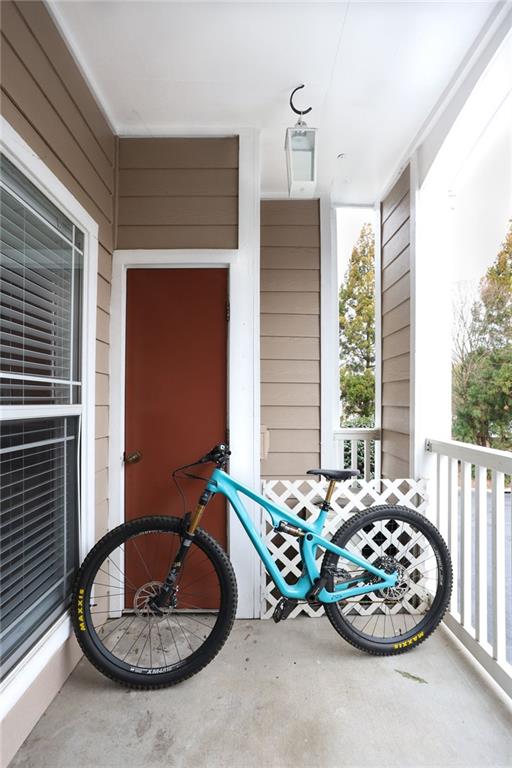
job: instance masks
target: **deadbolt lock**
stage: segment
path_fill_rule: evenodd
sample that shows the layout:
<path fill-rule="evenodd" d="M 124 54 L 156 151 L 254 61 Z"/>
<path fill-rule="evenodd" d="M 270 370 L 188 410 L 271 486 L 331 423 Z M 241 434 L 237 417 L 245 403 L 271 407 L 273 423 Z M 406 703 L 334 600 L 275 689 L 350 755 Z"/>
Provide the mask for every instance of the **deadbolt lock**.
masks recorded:
<path fill-rule="evenodd" d="M 123 458 L 124 462 L 130 464 L 138 463 L 142 458 L 142 451 L 137 450 L 127 453 L 125 451 Z"/>

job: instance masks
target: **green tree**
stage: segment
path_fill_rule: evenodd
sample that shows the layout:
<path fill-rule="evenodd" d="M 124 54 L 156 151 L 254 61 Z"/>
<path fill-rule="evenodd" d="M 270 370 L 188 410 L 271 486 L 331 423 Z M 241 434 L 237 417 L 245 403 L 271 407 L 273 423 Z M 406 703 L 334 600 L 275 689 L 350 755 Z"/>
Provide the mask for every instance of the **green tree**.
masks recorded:
<path fill-rule="evenodd" d="M 370 426 L 374 419 L 375 397 L 375 241 L 371 223 L 365 223 L 362 228 L 358 240 L 353 249 L 345 278 L 339 293 L 340 384 L 342 408 L 342 420 L 346 426 L 364 425 Z"/>
<path fill-rule="evenodd" d="M 504 242 L 495 260 L 480 282 L 478 299 L 474 303 L 465 328 L 459 329 L 456 335 L 455 355 L 452 368 L 453 396 L 453 435 L 456 439 L 484 446 L 512 451 L 512 225 L 510 225 Z"/>

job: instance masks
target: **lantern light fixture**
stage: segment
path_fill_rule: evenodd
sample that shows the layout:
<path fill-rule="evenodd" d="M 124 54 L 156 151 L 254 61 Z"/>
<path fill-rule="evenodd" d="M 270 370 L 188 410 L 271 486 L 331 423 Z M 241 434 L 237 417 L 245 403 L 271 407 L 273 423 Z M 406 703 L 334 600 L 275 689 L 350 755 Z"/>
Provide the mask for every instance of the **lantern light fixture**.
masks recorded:
<path fill-rule="evenodd" d="M 293 95 L 305 86 L 302 84 L 293 90 L 290 96 L 290 106 L 293 112 L 300 117 L 294 127 L 290 127 L 286 131 L 285 149 L 287 162 L 289 196 L 295 198 L 310 198 L 314 197 L 316 186 L 317 152 L 316 139 L 317 128 L 308 127 L 302 116 L 312 111 L 311 106 L 304 110 L 298 110 L 293 103 Z"/>

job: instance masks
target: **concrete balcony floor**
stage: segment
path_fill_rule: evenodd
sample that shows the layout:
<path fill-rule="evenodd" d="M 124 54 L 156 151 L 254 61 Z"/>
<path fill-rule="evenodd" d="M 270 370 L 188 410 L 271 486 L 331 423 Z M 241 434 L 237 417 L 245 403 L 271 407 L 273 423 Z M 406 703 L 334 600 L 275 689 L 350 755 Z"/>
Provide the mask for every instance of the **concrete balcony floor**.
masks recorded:
<path fill-rule="evenodd" d="M 276 625 L 270 621 L 237 621 L 227 644 L 213 663 L 197 676 L 175 687 L 154 692 L 132 692 L 106 680 L 83 659 L 11 763 L 12 768 L 144 767 L 245 768 L 329 768 L 378 766 L 384 768 L 507 766 L 512 766 L 512 707 L 499 696 L 444 627 L 439 629 L 424 645 L 399 657 L 375 658 L 354 650 L 335 633 L 326 619 L 299 618 Z"/>

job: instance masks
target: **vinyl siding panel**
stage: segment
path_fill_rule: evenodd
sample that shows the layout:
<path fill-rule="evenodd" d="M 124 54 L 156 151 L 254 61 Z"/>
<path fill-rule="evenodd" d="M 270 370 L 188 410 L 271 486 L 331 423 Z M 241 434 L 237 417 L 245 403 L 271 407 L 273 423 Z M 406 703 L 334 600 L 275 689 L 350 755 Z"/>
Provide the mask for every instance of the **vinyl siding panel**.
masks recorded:
<path fill-rule="evenodd" d="M 409 381 L 404 381 L 384 383 L 382 387 L 382 402 L 383 406 L 400 406 L 409 407 L 410 395 L 410 388 Z"/>
<path fill-rule="evenodd" d="M 260 263 L 262 269 L 305 269 L 318 270 L 318 249 L 315 247 L 304 247 L 300 248 L 286 247 L 274 247 L 270 246 L 261 248 L 261 254 Z"/>
<path fill-rule="evenodd" d="M 276 477 L 296 478 L 303 476 L 308 469 L 318 464 L 320 447 L 320 230 L 319 205 L 317 200 L 277 200 L 261 202 L 261 421 L 270 431 L 270 449 L 268 458 L 262 462 L 262 475 L 267 478 Z"/>
<path fill-rule="evenodd" d="M 1 5 L 3 15 L 1 57 L 3 102 L 7 102 L 5 110 L 2 103 L 2 112 L 6 118 L 78 199 L 100 226 L 100 240 L 107 250 L 112 250 L 114 156 L 111 160 L 110 176 L 104 176 L 104 164 L 97 168 L 97 158 L 86 155 L 87 147 L 82 146 L 74 128 L 67 124 L 61 110 L 61 102 L 52 103 L 46 76 L 50 72 L 54 73 L 52 68 L 31 70 L 29 63 L 21 59 L 20 44 L 24 47 L 30 45 L 45 60 L 48 52 L 42 50 L 21 14 L 21 10 L 30 19 L 31 2 L 16 5 L 9 0 Z M 19 41 L 20 28 L 26 32 L 29 41 Z M 76 119 L 85 124 L 76 106 Z M 9 109 L 9 104 L 13 105 L 15 109 Z"/>
<path fill-rule="evenodd" d="M 262 395 L 262 399 L 266 405 L 297 406 L 308 406 L 312 405 L 316 406 L 320 406 L 320 391 L 318 383 L 262 383 L 261 391 Z"/>
<path fill-rule="evenodd" d="M 306 475 L 308 470 L 316 466 L 318 454 L 316 452 L 306 453 L 288 452 L 290 453 L 273 453 L 269 459 L 262 461 L 261 467 L 263 476 L 268 478 L 271 477 L 288 478 L 292 479 Z"/>
<path fill-rule="evenodd" d="M 263 226 L 261 232 L 261 245 L 264 247 L 295 247 L 299 248 L 304 247 L 319 247 L 320 243 L 320 230 L 318 225 L 309 226 L 305 225 L 283 226 L 274 225 L 272 226 Z M 292 203 L 296 201 L 288 201 Z"/>
<path fill-rule="evenodd" d="M 383 452 L 382 459 L 382 476 L 388 478 L 406 478 L 409 474 L 409 459 L 403 460 L 389 454 Z"/>
<path fill-rule="evenodd" d="M 200 249 L 204 248 L 221 249 L 237 249 L 238 237 L 236 227 L 210 226 L 153 226 L 148 224 L 139 226 L 118 226 L 117 249 Z"/>
<path fill-rule="evenodd" d="M 381 300 L 382 322 L 382 402 L 381 408 L 382 442 L 382 472 L 384 478 L 409 477 L 410 431 L 410 371 L 411 367 L 410 346 L 411 296 L 410 275 L 410 173 L 407 167 L 381 205 L 381 279 L 382 291 Z"/>
<path fill-rule="evenodd" d="M 383 338 L 382 355 L 383 360 L 402 355 L 408 352 L 410 348 L 410 327 L 408 326 L 400 330 Z"/>
<path fill-rule="evenodd" d="M 384 268 L 388 266 L 409 246 L 410 240 L 410 227 L 409 220 L 406 220 L 389 241 L 387 241 L 382 250 L 382 264 Z"/>
<path fill-rule="evenodd" d="M 382 426 L 386 430 L 407 435 L 409 431 L 409 416 L 408 407 L 394 406 L 387 406 L 383 414 L 384 421 Z"/>
<path fill-rule="evenodd" d="M 288 293 L 284 292 L 266 292 L 261 295 L 260 308 L 261 312 L 265 314 L 306 315 L 312 315 L 318 317 L 320 309 L 320 298 L 319 293 L 311 292 L 301 292 L 297 291 Z"/>
<path fill-rule="evenodd" d="M 262 361 L 275 359 L 282 360 L 320 360 L 320 338 L 274 337 L 261 337 L 261 357 Z"/>
<path fill-rule="evenodd" d="M 142 139 L 120 138 L 119 143 L 119 179 L 117 249 L 200 248 L 236 248 L 238 243 L 238 137 L 213 139 L 155 138 Z"/>
<path fill-rule="evenodd" d="M 288 269 L 282 269 L 264 268 L 261 272 L 261 289 L 263 293 L 272 291 L 283 292 L 290 291 L 295 293 L 300 292 L 308 292 L 319 293 L 320 289 L 320 277 L 319 270 L 303 269 L 297 267 L 293 267 Z"/>
<path fill-rule="evenodd" d="M 268 383 L 318 383 L 320 370 L 319 362 L 306 360 L 276 360 L 268 359 L 261 361 L 261 376 L 262 380 Z"/>
<path fill-rule="evenodd" d="M 409 353 L 383 360 L 382 371 L 382 379 L 383 383 L 401 381 L 409 381 L 410 375 L 410 357 Z"/>
<path fill-rule="evenodd" d="M 294 453 L 298 441 L 304 452 L 309 454 L 313 453 L 317 455 L 320 449 L 319 435 L 317 430 L 312 429 L 308 430 L 304 429 L 290 430 L 273 429 L 272 437 L 274 452 L 279 453 Z"/>
<path fill-rule="evenodd" d="M 285 430 L 290 433 L 292 441 L 294 434 L 298 427 L 302 430 L 315 430 L 319 436 L 320 421 L 319 414 L 319 408 L 315 406 L 305 406 L 301 407 L 293 406 L 288 406 L 284 408 L 281 406 L 262 406 L 261 415 L 262 424 L 268 427 L 271 431 L 274 429 Z M 294 453 L 301 452 L 296 450 L 301 446 L 296 442 L 294 448 Z M 271 442 L 270 457 L 274 452 L 272 442 Z M 272 433 L 269 438 L 272 440 Z"/>
<path fill-rule="evenodd" d="M 238 169 L 238 138 L 162 138 L 140 139 L 121 139 L 119 149 L 119 160 L 120 168 L 165 169 Z"/>
<path fill-rule="evenodd" d="M 385 291 L 395 284 L 398 280 L 409 272 L 410 266 L 410 256 L 409 247 L 407 246 L 404 250 L 400 252 L 398 256 L 391 261 L 383 270 L 382 277 L 382 289 Z"/>
<path fill-rule="evenodd" d="M 1 114 L 67 188 L 99 225 L 96 372 L 96 507 L 95 512 L 96 538 L 106 531 L 108 517 L 109 329 L 110 289 L 114 227 L 115 170 L 117 140 L 43 2 L 16 2 L 5 0 L 1 3 Z M 38 690 L 52 663 L 44 670 L 23 696 L 23 712 L 18 719 L 24 725 L 8 735 L 3 746 L 7 753 L 16 750 L 47 706 L 79 658 L 71 639 L 63 650 L 53 657 L 59 669 L 59 686 L 45 686 L 44 694 Z"/>
<path fill-rule="evenodd" d="M 238 191 L 238 169 L 138 169 L 119 169 L 119 188 L 123 190 L 123 197 L 178 197 L 182 196 L 201 197 L 215 197 L 220 189 L 225 196 L 237 197 Z"/>
<path fill-rule="evenodd" d="M 16 2 L 5 0 L 2 4 L 2 91 L 1 110 L 3 115 L 98 223 L 99 227 L 96 378 L 97 392 L 97 411 L 100 415 L 99 432 L 104 431 L 101 425 L 108 422 L 109 323 L 114 215 L 116 139 L 43 2 Z M 107 471 L 107 459 L 105 451 L 98 451 L 97 468 L 103 478 Z M 108 499 L 104 482 L 100 486 L 101 501 Z"/>
<path fill-rule="evenodd" d="M 294 336 L 304 338 L 306 337 L 319 338 L 319 317 L 314 315 L 290 314 L 266 314 L 261 316 L 261 334 L 268 337 L 273 336 L 283 337 L 284 336 Z"/>
<path fill-rule="evenodd" d="M 236 197 L 160 197 L 124 197 L 119 200 L 118 226 L 202 226 L 209 225 L 214 226 L 220 221 L 232 226 L 236 226 L 238 219 L 238 201 Z"/>
<path fill-rule="evenodd" d="M 410 316 L 411 308 L 409 299 L 398 306 L 383 314 L 382 321 L 382 332 L 383 338 L 395 333 L 399 330 L 405 328 L 410 328 Z"/>

